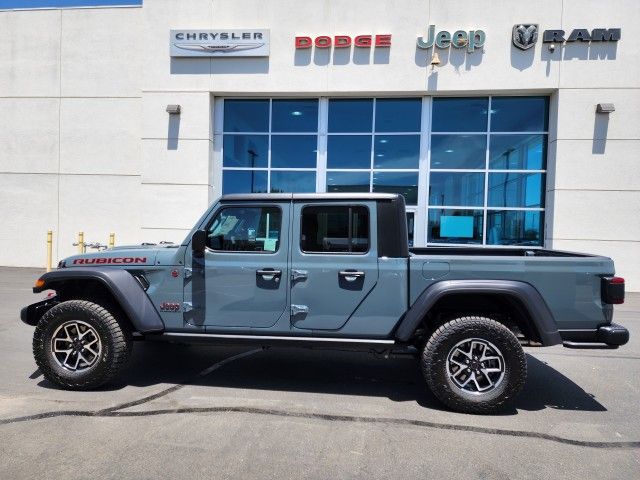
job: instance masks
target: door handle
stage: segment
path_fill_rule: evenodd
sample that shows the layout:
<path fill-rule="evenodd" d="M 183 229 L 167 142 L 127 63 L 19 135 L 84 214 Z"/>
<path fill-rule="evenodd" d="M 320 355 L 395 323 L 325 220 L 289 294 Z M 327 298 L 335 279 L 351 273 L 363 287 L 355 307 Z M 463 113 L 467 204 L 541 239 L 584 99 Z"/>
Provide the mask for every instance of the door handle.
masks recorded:
<path fill-rule="evenodd" d="M 291 271 L 291 280 L 294 281 L 305 279 L 308 277 L 308 271 L 304 270 L 300 270 L 294 269 L 292 270 Z"/>
<path fill-rule="evenodd" d="M 264 280 L 269 281 L 276 279 L 279 279 L 281 275 L 281 270 L 277 270 L 269 268 L 263 268 L 265 269 L 260 269 L 256 270 L 256 274 L 257 276 L 261 276 Z"/>
<path fill-rule="evenodd" d="M 347 281 L 352 282 L 360 278 L 364 278 L 366 274 L 362 271 L 350 270 L 344 270 L 339 272 L 339 277 L 343 278 Z"/>

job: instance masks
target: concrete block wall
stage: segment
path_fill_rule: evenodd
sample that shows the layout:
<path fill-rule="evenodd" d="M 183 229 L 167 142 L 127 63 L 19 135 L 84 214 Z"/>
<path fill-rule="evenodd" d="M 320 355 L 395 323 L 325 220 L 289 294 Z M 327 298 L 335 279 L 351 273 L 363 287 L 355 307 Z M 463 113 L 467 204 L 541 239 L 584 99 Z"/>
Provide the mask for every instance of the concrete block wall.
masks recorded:
<path fill-rule="evenodd" d="M 135 48 L 142 12 L 140 8 L 87 9 L 12 11 L 0 11 L 0 29 L 8 40 L 0 53 L 0 216 L 3 220 L 0 232 L 0 265 L 43 267 L 46 260 L 46 233 L 50 228 L 54 233 L 54 262 L 77 251 L 72 245 L 79 230 L 85 231 L 85 240 L 107 243 L 109 232 L 116 232 L 118 243 L 138 242 L 140 238 L 141 194 L 141 129 L 140 52 Z"/>

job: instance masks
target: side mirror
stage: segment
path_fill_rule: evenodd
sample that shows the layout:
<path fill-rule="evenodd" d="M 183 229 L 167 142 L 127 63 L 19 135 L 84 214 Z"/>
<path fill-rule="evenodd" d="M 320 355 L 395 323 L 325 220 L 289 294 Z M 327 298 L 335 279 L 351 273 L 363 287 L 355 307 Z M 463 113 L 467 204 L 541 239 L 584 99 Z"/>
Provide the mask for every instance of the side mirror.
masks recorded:
<path fill-rule="evenodd" d="M 207 238 L 207 233 L 203 230 L 198 230 L 194 232 L 192 237 L 192 241 L 191 245 L 194 256 L 202 256 L 205 250 Z"/>

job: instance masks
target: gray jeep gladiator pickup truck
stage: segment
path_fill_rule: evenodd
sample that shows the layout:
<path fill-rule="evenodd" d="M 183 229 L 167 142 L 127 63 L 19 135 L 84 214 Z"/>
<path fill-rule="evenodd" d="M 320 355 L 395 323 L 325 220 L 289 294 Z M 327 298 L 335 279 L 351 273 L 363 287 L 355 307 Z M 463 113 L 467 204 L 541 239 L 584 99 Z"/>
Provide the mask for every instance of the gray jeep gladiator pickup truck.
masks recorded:
<path fill-rule="evenodd" d="M 251 194 L 223 196 L 207 210 L 180 245 L 118 247 L 101 252 L 72 256 L 60 262 L 57 269 L 41 276 L 35 283 L 34 293 L 53 290 L 46 299 L 23 308 L 20 318 L 35 328 L 33 346 L 35 361 L 48 380 L 66 389 L 95 389 L 114 377 L 128 360 L 134 338 L 180 342 L 241 343 L 356 349 L 384 354 L 407 353 L 418 356 L 427 385 L 442 402 L 454 410 L 477 413 L 494 412 L 518 395 L 526 379 L 526 358 L 521 345 L 546 346 L 561 344 L 573 348 L 615 348 L 628 342 L 628 330 L 612 322 L 613 305 L 624 301 L 624 279 L 615 276 L 613 260 L 605 257 L 532 248 L 408 247 L 404 197 L 393 194 Z"/>

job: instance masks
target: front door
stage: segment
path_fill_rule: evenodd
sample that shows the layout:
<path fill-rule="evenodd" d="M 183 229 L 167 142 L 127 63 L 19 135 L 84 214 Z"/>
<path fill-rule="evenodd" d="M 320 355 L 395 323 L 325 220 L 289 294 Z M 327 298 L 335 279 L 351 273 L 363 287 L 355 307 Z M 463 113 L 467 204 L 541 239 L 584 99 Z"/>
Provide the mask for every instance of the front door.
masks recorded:
<path fill-rule="evenodd" d="M 300 220 L 293 223 L 291 266 L 291 322 L 294 329 L 317 330 L 338 330 L 344 325 L 377 283 L 378 274 L 377 251 L 371 233 L 375 231 L 375 202 L 364 202 L 356 204 L 339 203 L 317 204 L 294 203 L 294 218 Z"/>
<path fill-rule="evenodd" d="M 253 204 L 243 202 L 232 204 L 222 204 L 205 227 L 207 235 L 207 247 L 202 258 L 193 258 L 192 289 L 193 310 L 191 316 L 185 315 L 187 322 L 212 328 L 227 327 L 246 327 L 263 328 L 273 326 L 282 315 L 288 315 L 287 291 L 290 203 Z"/>

